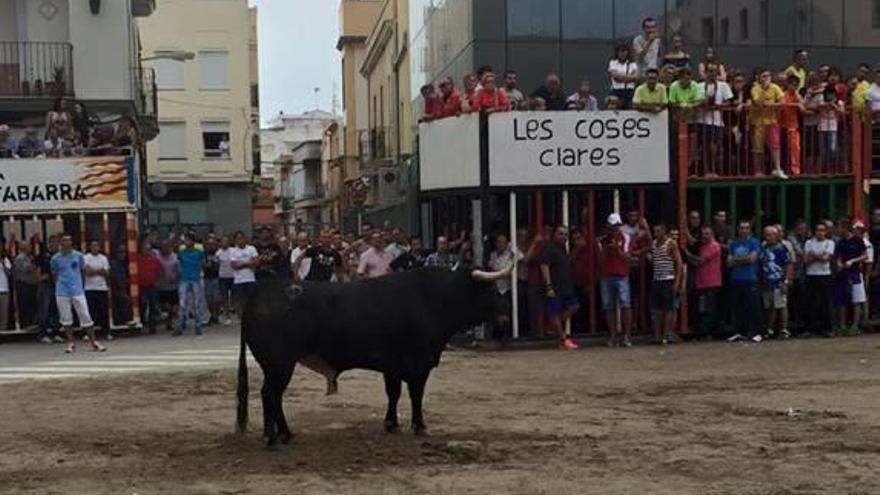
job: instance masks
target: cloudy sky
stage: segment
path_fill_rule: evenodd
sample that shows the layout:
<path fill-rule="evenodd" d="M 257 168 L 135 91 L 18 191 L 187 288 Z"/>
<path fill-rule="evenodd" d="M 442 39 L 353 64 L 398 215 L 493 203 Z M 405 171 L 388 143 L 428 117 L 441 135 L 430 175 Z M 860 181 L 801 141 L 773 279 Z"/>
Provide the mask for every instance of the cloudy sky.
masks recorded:
<path fill-rule="evenodd" d="M 250 4 L 259 7 L 260 96 L 262 121 L 266 121 L 281 110 L 291 113 L 314 109 L 316 105 L 314 88 L 320 88 L 317 105 L 328 112 L 331 108 L 335 82 L 341 100 L 341 72 L 338 53 L 335 48 L 338 36 L 338 0 L 249 0 Z"/>

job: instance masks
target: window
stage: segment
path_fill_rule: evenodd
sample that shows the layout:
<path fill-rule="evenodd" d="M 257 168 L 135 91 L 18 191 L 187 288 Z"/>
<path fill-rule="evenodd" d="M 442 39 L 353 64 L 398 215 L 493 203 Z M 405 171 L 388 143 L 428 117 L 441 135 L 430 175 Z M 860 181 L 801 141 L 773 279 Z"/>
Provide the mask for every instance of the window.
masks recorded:
<path fill-rule="evenodd" d="M 208 90 L 228 89 L 228 53 L 224 51 L 199 51 L 200 82 L 200 88 Z"/>
<path fill-rule="evenodd" d="M 740 40 L 748 40 L 749 36 L 749 14 L 748 9 L 741 9 L 739 13 L 740 26 Z"/>
<path fill-rule="evenodd" d="M 203 157 L 210 159 L 230 160 L 230 152 L 230 143 L 229 122 L 217 121 L 219 122 L 202 122 Z"/>
<path fill-rule="evenodd" d="M 729 18 L 724 17 L 721 21 L 720 26 L 720 44 L 725 45 L 730 44 L 729 30 L 730 32 L 730 22 Z"/>
<path fill-rule="evenodd" d="M 158 89 L 165 90 L 180 90 L 185 88 L 184 71 L 184 62 L 165 59 L 160 59 L 155 61 L 156 78 L 156 82 Z M 162 56 L 163 52 L 157 52 L 156 56 Z"/>
<path fill-rule="evenodd" d="M 613 18 L 612 14 L 613 4 L 607 0 L 562 0 L 561 6 L 562 10 L 562 36 L 564 40 L 613 40 Z"/>
<path fill-rule="evenodd" d="M 159 147 L 159 160 L 186 160 L 186 126 L 185 122 L 160 122 Z"/>
<path fill-rule="evenodd" d="M 710 17 L 704 17 L 701 22 L 701 29 L 702 41 L 704 45 L 714 46 L 714 40 L 715 36 L 714 29 L 714 18 Z"/>

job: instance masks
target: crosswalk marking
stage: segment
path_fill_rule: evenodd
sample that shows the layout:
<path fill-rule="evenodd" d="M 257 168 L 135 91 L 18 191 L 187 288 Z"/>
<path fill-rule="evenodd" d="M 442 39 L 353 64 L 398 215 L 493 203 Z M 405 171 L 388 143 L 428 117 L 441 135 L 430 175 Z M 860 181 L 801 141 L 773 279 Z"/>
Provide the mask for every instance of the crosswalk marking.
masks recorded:
<path fill-rule="evenodd" d="M 207 349 L 176 350 L 146 354 L 115 355 L 111 353 L 103 354 L 82 353 L 60 357 L 56 357 L 51 360 L 6 366 L 0 366 L 0 385 L 33 380 L 97 377 L 111 374 L 145 372 L 165 370 L 182 370 L 200 368 L 225 368 L 237 366 L 239 351 L 238 346 L 220 345 L 215 348 Z M 249 366 L 257 365 L 252 356 L 247 354 Z"/>

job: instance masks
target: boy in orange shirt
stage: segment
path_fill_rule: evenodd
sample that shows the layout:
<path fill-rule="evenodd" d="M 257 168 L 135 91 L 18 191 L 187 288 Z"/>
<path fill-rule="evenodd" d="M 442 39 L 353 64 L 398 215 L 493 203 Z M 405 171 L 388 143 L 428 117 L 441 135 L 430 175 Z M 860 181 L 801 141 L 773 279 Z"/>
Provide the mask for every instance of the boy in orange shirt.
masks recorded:
<path fill-rule="evenodd" d="M 804 110 L 804 106 L 802 98 L 798 90 L 800 80 L 797 75 L 791 74 L 786 79 L 785 91 L 782 98 L 782 103 L 784 107 L 781 112 L 781 126 L 785 133 L 787 144 L 788 159 L 790 167 L 790 173 L 795 176 L 801 174 L 801 147 L 798 118 L 800 112 Z"/>

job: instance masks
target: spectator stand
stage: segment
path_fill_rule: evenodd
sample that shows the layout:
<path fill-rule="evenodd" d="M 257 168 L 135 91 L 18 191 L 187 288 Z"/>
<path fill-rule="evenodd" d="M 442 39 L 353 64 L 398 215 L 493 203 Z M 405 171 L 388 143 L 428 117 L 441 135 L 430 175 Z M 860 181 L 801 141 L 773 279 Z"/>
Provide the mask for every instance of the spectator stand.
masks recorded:
<path fill-rule="evenodd" d="M 137 214 L 138 194 L 135 158 L 130 156 L 103 156 L 88 158 L 24 159 L 0 160 L 0 212 L 0 222 L 10 256 L 16 255 L 17 241 L 26 240 L 31 244 L 35 255 L 40 253 L 49 237 L 64 232 L 72 235 L 76 247 L 86 253 L 88 241 L 99 239 L 108 258 L 121 245 L 126 247 L 128 259 L 128 295 L 130 301 L 137 301 L 138 296 L 136 255 L 138 239 Z M 12 305 L 14 316 L 13 328 L 0 328 L 0 333 L 33 333 L 38 328 L 21 328 L 20 313 L 31 308 L 19 308 L 13 284 Z M 113 310 L 110 314 L 112 328 L 126 328 L 139 326 L 138 304 L 131 304 L 132 321 L 114 321 Z"/>

